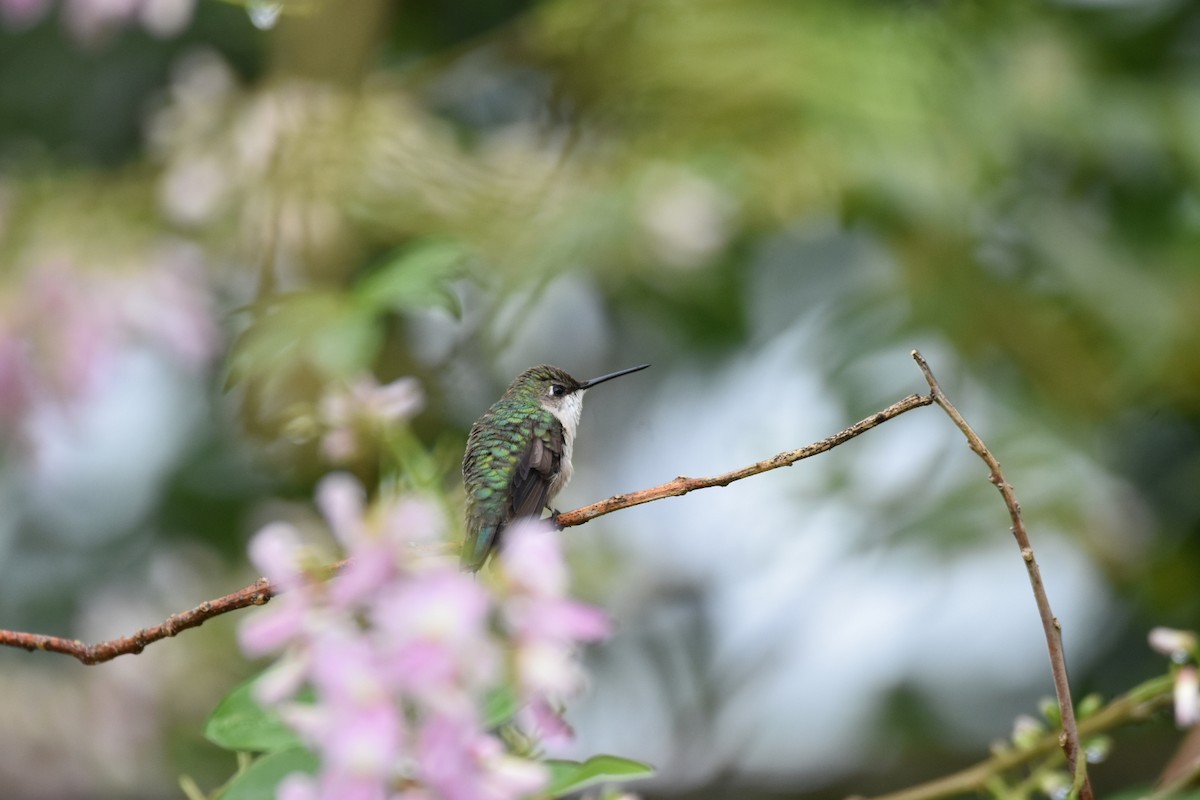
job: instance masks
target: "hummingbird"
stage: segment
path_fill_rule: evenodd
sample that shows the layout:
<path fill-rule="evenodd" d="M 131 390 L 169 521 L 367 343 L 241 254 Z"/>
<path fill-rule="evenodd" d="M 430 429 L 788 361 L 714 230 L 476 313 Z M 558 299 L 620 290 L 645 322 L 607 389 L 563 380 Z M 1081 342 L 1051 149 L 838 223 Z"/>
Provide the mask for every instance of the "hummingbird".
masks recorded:
<path fill-rule="evenodd" d="M 580 382 L 560 368 L 548 365 L 535 366 L 519 374 L 500 399 L 471 426 L 462 465 L 467 504 L 466 509 L 467 531 L 461 557 L 463 569 L 478 571 L 499 543 L 505 527 L 514 519 L 539 517 L 552 498 L 566 486 L 573 474 L 572 455 L 585 390 L 601 383 L 651 366 L 644 364 Z"/>

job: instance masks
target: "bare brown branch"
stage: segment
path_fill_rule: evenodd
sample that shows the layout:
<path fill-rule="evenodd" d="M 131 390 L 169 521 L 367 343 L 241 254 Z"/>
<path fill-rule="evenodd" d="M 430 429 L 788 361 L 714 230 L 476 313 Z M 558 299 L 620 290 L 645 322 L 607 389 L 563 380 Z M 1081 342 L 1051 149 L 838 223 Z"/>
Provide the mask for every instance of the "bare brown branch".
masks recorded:
<path fill-rule="evenodd" d="M 20 632 L 0 629 L 0 645 L 33 651 L 40 650 L 68 655 L 89 666 L 106 662 L 119 656 L 141 653 L 148 644 L 172 637 L 187 629 L 198 627 L 210 619 L 249 606 L 264 605 L 281 591 L 265 578 L 259 578 L 253 583 L 237 591 L 215 599 L 206 601 L 191 609 L 173 615 L 157 625 L 137 631 L 131 635 L 89 645 L 79 640 L 39 634 Z M 330 577 L 343 569 L 347 561 L 343 560 L 327 567 Z"/>
<path fill-rule="evenodd" d="M 577 526 L 596 518 L 619 510 L 669 497 L 681 496 L 696 490 L 721 486 L 775 469 L 790 466 L 799 461 L 825 452 L 891 419 L 915 408 L 931 405 L 934 401 L 931 397 L 913 394 L 825 439 L 798 449 L 780 453 L 773 457 L 727 473 L 707 478 L 693 478 L 681 476 L 661 485 L 627 494 L 619 495 L 558 515 L 555 521 L 561 527 Z"/>
<path fill-rule="evenodd" d="M 279 592 L 265 577 L 235 592 L 201 604 L 192 609 L 173 615 L 160 624 L 138 631 L 132 635 L 94 644 L 48 635 L 0 630 L 0 646 L 55 652 L 72 656 L 87 666 L 102 663 L 122 655 L 140 653 L 147 645 L 200 625 L 211 618 L 252 605 L 263 605 Z M 907 411 L 932 404 L 931 397 L 911 395 L 896 403 L 823 440 L 728 473 L 710 478 L 678 478 L 666 484 L 626 495 L 621 495 L 559 515 L 556 520 L 561 527 L 576 526 L 613 511 L 668 497 L 682 495 L 697 489 L 727 485 L 735 481 L 794 463 L 827 451 Z M 332 575 L 344 566 L 345 561 L 330 566 Z"/>
<path fill-rule="evenodd" d="M 1075 777 L 1073 786 L 1081 800 L 1091 800 L 1093 793 L 1086 771 L 1086 759 L 1081 757 L 1081 748 L 1068 677 L 1066 661 L 1061 636 L 1061 625 L 1053 613 L 1013 488 L 1004 478 L 999 462 L 941 389 L 928 364 L 920 353 L 914 349 L 912 356 L 921 370 L 931 390 L 931 397 L 946 413 L 965 436 L 970 447 L 986 464 L 990 472 L 989 480 L 997 487 L 1009 512 L 1012 529 L 1028 573 L 1047 644 L 1053 679 L 1062 721 L 1063 733 L 1062 745 L 1070 772 Z"/>
<path fill-rule="evenodd" d="M 172 615 L 161 623 L 138 631 L 131 635 L 90 645 L 79 640 L 39 634 L 0 630 L 0 645 L 22 648 L 30 651 L 41 650 L 70 655 L 86 665 L 99 664 L 123 655 L 140 653 L 149 644 L 173 636 L 186 629 L 197 627 L 209 619 L 248 606 L 265 604 L 277 593 L 268 580 L 262 578 L 236 592 L 203 603 L 189 610 Z"/>

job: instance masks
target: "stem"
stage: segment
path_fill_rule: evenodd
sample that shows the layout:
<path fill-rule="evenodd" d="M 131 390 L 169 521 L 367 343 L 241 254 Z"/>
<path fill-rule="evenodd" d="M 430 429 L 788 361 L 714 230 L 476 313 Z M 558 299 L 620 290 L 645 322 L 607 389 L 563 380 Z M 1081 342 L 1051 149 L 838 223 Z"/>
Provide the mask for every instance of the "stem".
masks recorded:
<path fill-rule="evenodd" d="M 1059 733 L 1049 732 L 1028 748 L 1007 750 L 956 773 L 896 792 L 875 796 L 869 800 L 937 800 L 981 791 L 990 779 L 1012 769 L 1049 754 L 1061 746 Z M 1147 718 L 1154 712 L 1169 705 L 1173 700 L 1173 677 L 1168 675 L 1149 679 L 1079 723 L 1078 730 L 1083 736 L 1091 736 L 1129 722 Z"/>

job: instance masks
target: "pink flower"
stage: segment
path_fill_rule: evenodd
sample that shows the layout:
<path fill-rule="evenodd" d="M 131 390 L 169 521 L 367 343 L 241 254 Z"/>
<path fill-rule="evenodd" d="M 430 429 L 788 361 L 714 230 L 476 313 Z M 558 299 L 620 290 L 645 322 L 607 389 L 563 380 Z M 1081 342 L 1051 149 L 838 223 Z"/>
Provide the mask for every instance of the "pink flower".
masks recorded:
<path fill-rule="evenodd" d="M 595 607 L 567 599 L 518 597 L 505 604 L 506 622 L 517 637 L 545 639 L 563 642 L 577 641 L 582 642 L 603 640 L 611 634 L 611 623 L 606 614 Z"/>
<path fill-rule="evenodd" d="M 399 574 L 402 564 L 413 557 L 411 545 L 439 536 L 444 524 L 438 509 L 429 502 L 415 498 L 381 501 L 367 515 L 362 490 L 356 480 L 347 473 L 335 473 L 322 480 L 317 490 L 317 502 L 334 533 L 346 550 L 355 555 L 330 586 L 330 601 L 338 608 L 349 608 L 375 595 Z"/>
<path fill-rule="evenodd" d="M 555 531 L 544 521 L 515 524 L 508 530 L 499 562 L 510 593 L 502 601 L 501 614 L 513 645 L 517 689 L 527 706 L 526 716 L 543 736 L 566 739 L 571 733 L 569 726 L 553 711 L 551 700 L 579 692 L 584 683 L 584 675 L 575 652 L 578 643 L 603 639 L 609 635 L 611 626 L 606 615 L 598 609 L 566 598 L 567 573 Z"/>
<path fill-rule="evenodd" d="M 276 793 L 276 800 L 319 800 L 319 795 L 315 779 L 310 775 L 303 773 L 292 773 L 284 778 L 277 788 Z"/>
<path fill-rule="evenodd" d="M 514 585 L 516 591 L 537 596 L 560 596 L 566 593 L 568 575 L 557 538 L 557 533 L 548 522 L 540 520 L 521 520 L 506 528 L 500 559 L 506 579 Z"/>
<path fill-rule="evenodd" d="M 373 375 L 365 374 L 347 387 L 339 387 L 328 392 L 320 402 L 318 416 L 326 431 L 321 442 L 322 453 L 333 463 L 348 463 L 369 454 L 384 431 L 415 415 L 424 406 L 424 395 L 416 378 L 404 377 L 381 387 Z"/>
<path fill-rule="evenodd" d="M 544 766 L 507 755 L 497 740 L 458 720 L 445 717 L 434 717 L 424 726 L 418 746 L 420 776 L 442 800 L 515 800 L 543 788 L 548 783 L 549 774 Z"/>
<path fill-rule="evenodd" d="M 373 621 L 387 650 L 395 684 L 418 696 L 424 704 L 444 710 L 458 707 L 482 687 L 495 683 L 499 677 L 499 661 L 487 624 L 491 601 L 485 589 L 453 564 L 445 564 L 438 568 L 414 575 L 406 582 L 392 586 L 381 594 L 373 607 Z"/>

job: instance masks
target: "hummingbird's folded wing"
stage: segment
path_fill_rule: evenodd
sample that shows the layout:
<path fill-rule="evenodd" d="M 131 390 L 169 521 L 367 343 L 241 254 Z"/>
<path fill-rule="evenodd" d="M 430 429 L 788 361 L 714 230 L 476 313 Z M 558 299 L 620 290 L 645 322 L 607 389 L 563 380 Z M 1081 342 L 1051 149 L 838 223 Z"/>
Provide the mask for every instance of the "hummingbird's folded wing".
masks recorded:
<path fill-rule="evenodd" d="M 516 466 L 512 487 L 512 519 L 540 516 L 549 499 L 551 484 L 560 470 L 563 445 L 563 431 L 561 423 L 547 412 L 544 417 L 532 419 L 534 427 L 530 442 L 521 455 Z"/>

